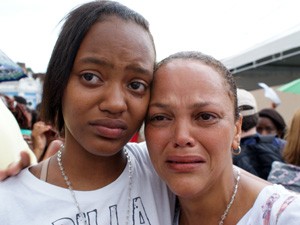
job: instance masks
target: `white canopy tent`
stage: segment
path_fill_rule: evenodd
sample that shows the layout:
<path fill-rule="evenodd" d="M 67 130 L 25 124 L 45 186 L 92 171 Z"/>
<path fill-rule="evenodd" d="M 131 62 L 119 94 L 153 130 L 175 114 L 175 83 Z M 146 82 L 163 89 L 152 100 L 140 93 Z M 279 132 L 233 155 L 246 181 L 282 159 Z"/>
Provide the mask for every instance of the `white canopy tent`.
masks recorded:
<path fill-rule="evenodd" d="M 221 60 L 234 74 L 237 73 L 264 65 L 279 61 L 293 57 L 297 57 L 298 60 L 293 59 L 290 63 L 295 63 L 300 67 L 300 27 L 295 28 L 295 29 L 281 35 L 273 38 L 262 43 L 247 51 L 235 56 Z"/>

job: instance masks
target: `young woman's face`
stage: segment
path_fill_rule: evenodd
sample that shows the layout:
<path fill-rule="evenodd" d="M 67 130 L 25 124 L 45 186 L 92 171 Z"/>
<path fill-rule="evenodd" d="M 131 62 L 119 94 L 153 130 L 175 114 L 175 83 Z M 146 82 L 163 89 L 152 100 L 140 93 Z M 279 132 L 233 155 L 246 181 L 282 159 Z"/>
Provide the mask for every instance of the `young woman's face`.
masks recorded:
<path fill-rule="evenodd" d="M 108 156 L 116 154 L 124 146 L 137 130 L 141 124 L 145 116 L 150 96 L 150 84 L 153 78 L 153 67 L 155 58 L 155 54 L 149 34 L 139 26 L 132 22 L 126 22 L 116 17 L 110 17 L 104 21 L 100 22 L 93 25 L 82 42 L 75 59 L 73 67 L 63 98 L 63 114 L 65 122 L 66 136 L 66 142 L 69 138 L 83 147 L 92 153 L 98 155 Z"/>
<path fill-rule="evenodd" d="M 224 79 L 213 69 L 196 61 L 190 61 L 177 59 L 170 62 L 160 68 L 154 75 L 154 81 L 146 124 L 145 135 L 151 159 L 154 166 L 160 176 L 165 180 L 172 191 L 179 196 L 189 198 L 209 189 L 216 179 L 218 179 L 227 166 L 229 167 L 232 174 L 231 148 L 237 149 L 239 140 L 241 121 L 234 122 L 234 106 L 233 101 L 228 93 L 228 88 L 224 83 Z"/>
<path fill-rule="evenodd" d="M 259 117 L 257 127 L 257 132 L 261 134 L 262 135 L 279 135 L 279 132 L 278 132 L 276 127 L 272 121 L 272 120 L 267 117 Z"/>

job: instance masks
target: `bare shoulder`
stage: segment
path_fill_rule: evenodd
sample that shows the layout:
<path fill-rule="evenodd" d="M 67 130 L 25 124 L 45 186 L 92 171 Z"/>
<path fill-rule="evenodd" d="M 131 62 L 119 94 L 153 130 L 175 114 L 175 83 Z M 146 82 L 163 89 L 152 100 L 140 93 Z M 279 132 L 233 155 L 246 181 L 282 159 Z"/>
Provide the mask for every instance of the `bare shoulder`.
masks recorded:
<path fill-rule="evenodd" d="M 242 176 L 245 183 L 248 187 L 248 185 L 254 189 L 258 189 L 259 191 L 259 192 L 266 186 L 271 184 L 271 183 L 263 179 L 248 172 L 242 169 L 240 169 L 241 171 L 241 176 Z"/>
<path fill-rule="evenodd" d="M 242 169 L 240 169 L 241 171 L 241 186 L 244 192 L 246 192 L 255 199 L 256 199 L 258 195 L 262 190 L 264 188 L 269 185 L 271 185 L 271 183 L 263 179 L 248 172 Z"/>
<path fill-rule="evenodd" d="M 29 170 L 35 177 L 40 178 L 42 166 L 44 163 L 44 161 L 43 161 L 39 163 L 30 167 Z"/>
<path fill-rule="evenodd" d="M 240 208 L 241 216 L 245 214 L 247 211 L 251 209 L 255 202 L 259 194 L 266 186 L 271 185 L 271 183 L 256 176 L 242 169 L 240 169 L 241 173 L 240 185 L 239 187 L 238 194 L 239 192 L 237 201 L 240 203 L 238 204 Z"/>

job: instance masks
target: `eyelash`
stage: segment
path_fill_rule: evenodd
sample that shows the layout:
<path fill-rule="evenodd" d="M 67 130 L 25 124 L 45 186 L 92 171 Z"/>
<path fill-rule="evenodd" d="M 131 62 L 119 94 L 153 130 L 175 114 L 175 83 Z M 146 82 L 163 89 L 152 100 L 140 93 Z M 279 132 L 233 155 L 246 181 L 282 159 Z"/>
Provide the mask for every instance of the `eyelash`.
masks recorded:
<path fill-rule="evenodd" d="M 81 76 L 83 80 L 91 85 L 95 84 L 94 85 L 102 81 L 101 80 L 97 75 L 96 75 L 92 73 L 85 73 L 81 75 Z M 93 81 L 94 79 L 95 81 Z M 96 80 L 95 79 L 96 77 Z"/>
<path fill-rule="evenodd" d="M 134 91 L 138 91 L 140 93 L 144 93 L 148 88 L 148 86 L 142 82 L 138 81 L 134 81 L 132 82 L 128 85 L 130 89 L 132 89 Z M 136 88 L 137 83 L 139 85 L 137 89 Z M 137 90 L 140 89 L 140 88 L 142 85 L 142 90 Z"/>
<path fill-rule="evenodd" d="M 148 88 L 148 85 L 143 82 L 135 80 L 136 81 L 132 81 L 128 84 L 128 88 L 134 92 L 138 94 L 142 94 L 146 92 Z M 88 72 L 81 75 L 83 80 L 90 85 L 95 85 L 95 86 L 102 83 L 102 79 L 98 76 L 92 73 Z"/>
<path fill-rule="evenodd" d="M 218 118 L 210 113 L 201 113 L 196 117 L 197 119 L 200 118 L 204 121 L 209 121 L 213 119 Z M 208 119 L 203 118 L 206 117 L 209 116 L 209 119 Z"/>
<path fill-rule="evenodd" d="M 215 122 L 215 121 L 218 117 L 210 113 L 201 113 L 197 115 L 196 115 L 195 119 L 200 122 L 211 123 Z M 170 120 L 171 120 L 168 116 L 160 114 L 156 114 L 158 115 L 149 116 L 149 119 L 147 119 L 151 122 L 164 122 Z M 208 117 L 210 118 L 207 118 Z"/>
<path fill-rule="evenodd" d="M 167 119 L 167 117 L 163 115 L 154 115 L 156 116 L 152 116 L 148 119 L 151 121 L 163 121 Z"/>

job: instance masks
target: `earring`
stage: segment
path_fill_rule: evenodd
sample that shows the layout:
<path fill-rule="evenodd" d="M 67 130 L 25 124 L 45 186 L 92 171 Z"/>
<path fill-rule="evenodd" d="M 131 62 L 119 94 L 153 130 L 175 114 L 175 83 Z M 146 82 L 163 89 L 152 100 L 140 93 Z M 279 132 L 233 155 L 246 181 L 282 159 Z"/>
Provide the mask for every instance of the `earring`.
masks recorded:
<path fill-rule="evenodd" d="M 239 145 L 237 149 L 232 149 L 232 154 L 235 155 L 239 155 L 241 152 L 241 148 Z"/>

